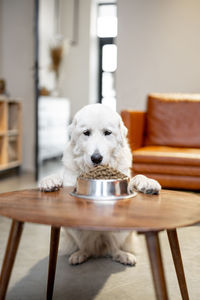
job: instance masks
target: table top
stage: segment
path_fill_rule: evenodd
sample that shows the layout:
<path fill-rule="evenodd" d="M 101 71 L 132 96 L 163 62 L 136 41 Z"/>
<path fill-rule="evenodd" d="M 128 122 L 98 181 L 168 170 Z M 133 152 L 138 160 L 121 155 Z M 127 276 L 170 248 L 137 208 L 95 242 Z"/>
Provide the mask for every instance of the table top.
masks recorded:
<path fill-rule="evenodd" d="M 146 195 L 138 192 L 135 197 L 127 199 L 119 200 L 109 203 L 87 200 L 71 196 L 69 192 L 73 191 L 73 187 L 64 187 L 60 191 L 50 192 L 42 192 L 37 189 L 33 189 L 11 192 L 0 194 L 0 215 L 8 217 L 19 221 L 28 222 L 58 226 L 64 226 L 82 229 L 99 230 L 113 230 L 132 229 L 140 231 L 171 229 L 195 224 L 200 222 L 200 196 L 193 193 L 182 192 L 167 190 L 161 190 L 160 195 Z"/>

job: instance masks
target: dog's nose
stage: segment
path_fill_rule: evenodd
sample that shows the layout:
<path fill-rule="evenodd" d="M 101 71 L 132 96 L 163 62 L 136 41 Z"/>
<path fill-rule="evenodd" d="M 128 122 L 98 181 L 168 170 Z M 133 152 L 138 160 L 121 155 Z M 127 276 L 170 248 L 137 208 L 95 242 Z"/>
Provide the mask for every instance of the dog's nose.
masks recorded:
<path fill-rule="evenodd" d="M 95 164 L 100 164 L 102 162 L 103 158 L 103 157 L 100 153 L 96 152 L 91 156 L 92 163 L 93 162 Z"/>

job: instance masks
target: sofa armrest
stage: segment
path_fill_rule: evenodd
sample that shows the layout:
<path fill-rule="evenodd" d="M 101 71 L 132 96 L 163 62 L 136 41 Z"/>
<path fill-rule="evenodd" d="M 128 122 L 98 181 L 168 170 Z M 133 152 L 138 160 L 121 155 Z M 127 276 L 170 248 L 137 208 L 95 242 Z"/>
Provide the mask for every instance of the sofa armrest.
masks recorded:
<path fill-rule="evenodd" d="M 144 142 L 144 138 L 146 123 L 146 117 L 147 113 L 146 112 L 138 111 L 127 110 L 123 110 L 121 113 L 121 116 L 124 123 L 128 130 L 128 140 L 132 151 L 139 148 L 143 146 Z"/>

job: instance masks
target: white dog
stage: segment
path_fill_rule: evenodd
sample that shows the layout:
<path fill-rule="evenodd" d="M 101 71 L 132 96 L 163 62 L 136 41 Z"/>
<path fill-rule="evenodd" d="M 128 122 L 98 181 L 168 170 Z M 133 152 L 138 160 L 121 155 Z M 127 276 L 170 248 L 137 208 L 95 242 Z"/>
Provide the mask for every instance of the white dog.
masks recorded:
<path fill-rule="evenodd" d="M 70 139 L 63 156 L 63 162 L 65 169 L 63 176 L 55 175 L 47 176 L 41 181 L 39 186 L 42 191 L 52 191 L 63 186 L 75 186 L 77 177 L 82 173 L 87 171 L 95 165 L 106 164 L 116 169 L 129 176 L 132 163 L 132 155 L 126 138 L 127 132 L 127 128 L 125 127 L 119 114 L 103 104 L 92 104 L 84 107 L 76 114 L 70 127 Z M 71 246 L 71 255 L 69 259 L 70 264 L 77 264 L 83 262 L 92 256 L 103 256 L 107 255 L 111 256 L 113 260 L 118 261 L 124 264 L 135 265 L 136 259 L 133 253 L 133 239 L 134 235 L 132 231 L 104 232 L 80 230 L 65 228 L 66 234 Z M 135 189 L 140 192 L 152 194 L 158 194 L 161 188 L 159 183 L 142 175 L 137 175 L 130 180 L 129 191 Z"/>

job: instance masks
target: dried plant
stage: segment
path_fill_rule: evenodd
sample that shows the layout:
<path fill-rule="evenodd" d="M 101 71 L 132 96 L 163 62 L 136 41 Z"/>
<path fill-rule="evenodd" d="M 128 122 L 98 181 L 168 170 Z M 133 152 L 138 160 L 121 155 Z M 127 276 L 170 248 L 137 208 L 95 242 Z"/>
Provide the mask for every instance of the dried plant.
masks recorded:
<path fill-rule="evenodd" d="M 51 61 L 50 66 L 50 70 L 54 72 L 55 74 L 55 86 L 54 91 L 53 91 L 55 95 L 59 95 L 59 79 L 61 70 L 61 66 L 63 62 L 64 58 L 68 52 L 70 47 L 70 42 L 67 40 L 62 38 L 64 37 L 60 35 L 56 35 L 52 40 L 50 44 L 49 51 Z"/>
<path fill-rule="evenodd" d="M 51 66 L 51 70 L 53 70 L 55 72 L 57 80 L 59 77 L 59 73 L 60 67 L 63 57 L 64 49 L 63 45 L 60 45 L 56 46 L 50 47 Z"/>

